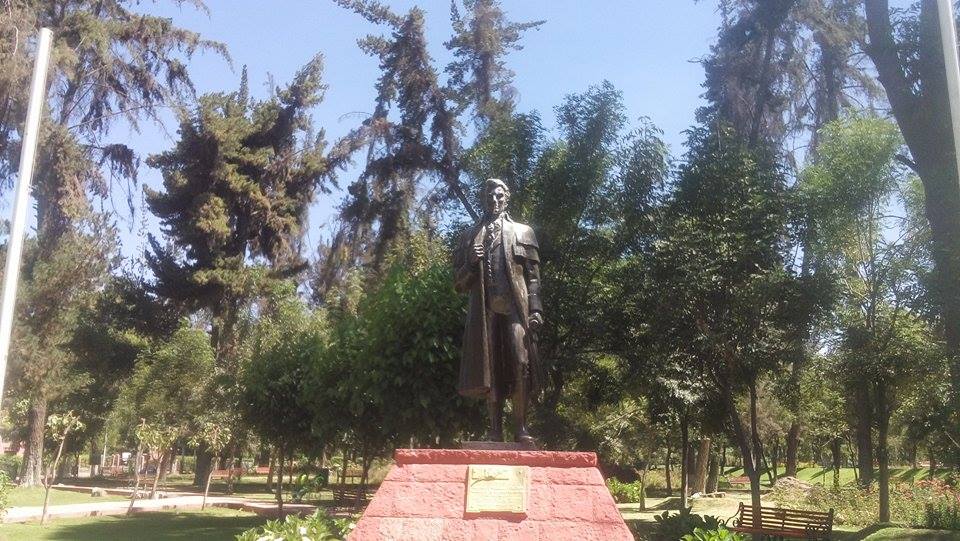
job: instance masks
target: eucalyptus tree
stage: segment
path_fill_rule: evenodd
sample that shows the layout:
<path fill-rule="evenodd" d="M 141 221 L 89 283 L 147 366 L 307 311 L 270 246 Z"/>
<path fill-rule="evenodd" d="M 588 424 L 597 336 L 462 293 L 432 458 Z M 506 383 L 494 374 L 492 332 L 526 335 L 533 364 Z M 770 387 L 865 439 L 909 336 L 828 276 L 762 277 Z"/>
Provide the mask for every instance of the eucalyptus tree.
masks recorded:
<path fill-rule="evenodd" d="M 24 0 L 4 4 L 3 52 L 0 56 L 0 185 L 9 187 L 18 161 L 20 140 L 19 125 L 25 115 L 35 33 L 39 27 L 52 28 L 54 36 L 51 73 L 33 189 L 37 208 L 36 249 L 26 255 L 25 265 L 47 268 L 46 283 L 36 283 L 36 290 L 57 283 L 57 302 L 46 304 L 22 295 L 17 313 L 30 315 L 17 331 L 21 345 L 34 344 L 27 350 L 15 347 L 11 361 L 23 356 L 25 365 L 44 367 L 39 371 L 55 373 L 71 362 L 56 346 L 70 330 L 75 303 L 90 284 L 85 273 L 102 267 L 101 262 L 110 260 L 109 255 L 90 256 L 77 246 L 78 238 L 91 235 L 109 235 L 108 227 L 89 225 L 103 221 L 95 215 L 91 200 L 101 200 L 111 205 L 115 197 L 125 196 L 128 206 L 133 206 L 139 157 L 127 143 L 113 137 L 113 127 L 122 126 L 137 129 L 143 120 L 157 120 L 162 109 L 191 95 L 193 87 L 184 61 L 200 50 L 224 51 L 221 46 L 173 24 L 171 20 L 138 12 L 139 2 L 131 0 Z M 40 484 L 44 424 L 48 402 L 69 389 L 32 380 L 23 384 L 31 403 L 22 484 Z M 83 264 L 58 266 L 60 254 L 71 251 Z M 200 0 L 171 2 L 204 8 Z M 25 283 L 33 279 L 28 271 L 23 277 Z"/>
<path fill-rule="evenodd" d="M 935 301 L 938 308 L 938 322 L 953 359 L 951 367 L 952 393 L 955 401 L 960 400 L 960 189 L 950 117 L 950 111 L 936 0 L 923 0 L 912 4 L 906 9 L 891 9 L 887 0 L 864 2 L 869 34 L 866 50 L 872 61 L 911 156 L 898 158 L 918 174 L 923 185 L 925 215 L 929 222 L 933 248 Z"/>
<path fill-rule="evenodd" d="M 927 225 L 916 215 L 911 215 L 911 184 L 894 159 L 902 143 L 896 126 L 886 120 L 868 117 L 849 117 L 826 125 L 816 161 L 804 171 L 801 188 L 812 210 L 819 211 L 820 241 L 811 247 L 822 261 L 837 267 L 840 298 L 837 313 L 837 332 L 832 341 L 835 351 L 836 373 L 850 393 L 850 408 L 857 420 L 856 426 L 861 484 L 868 485 L 873 481 L 873 449 L 879 466 L 880 521 L 889 521 L 889 421 L 899 406 L 898 395 L 913 383 L 937 373 L 938 342 L 923 313 L 915 311 L 917 294 L 922 290 L 921 277 Z"/>

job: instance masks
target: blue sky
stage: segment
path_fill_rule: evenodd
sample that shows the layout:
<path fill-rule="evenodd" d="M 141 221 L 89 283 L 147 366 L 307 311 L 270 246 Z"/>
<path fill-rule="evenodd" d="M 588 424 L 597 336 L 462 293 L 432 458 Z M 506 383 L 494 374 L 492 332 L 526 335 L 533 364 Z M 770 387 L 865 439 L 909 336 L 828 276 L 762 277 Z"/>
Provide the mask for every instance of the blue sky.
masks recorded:
<path fill-rule="evenodd" d="M 548 127 L 553 125 L 553 109 L 567 94 L 579 92 L 606 79 L 622 91 L 630 119 L 647 116 L 664 131 L 664 137 L 675 155 L 682 151 L 683 131 L 693 123 L 694 112 L 701 102 L 703 72 L 696 60 L 708 53 L 719 22 L 715 2 L 686 0 L 503 0 L 504 9 L 513 21 L 546 20 L 540 29 L 526 33 L 523 50 L 512 53 L 507 62 L 516 73 L 519 111 L 539 111 Z M 269 76 L 279 84 L 289 81 L 297 70 L 319 51 L 325 55 L 326 100 L 313 113 L 317 126 L 323 127 L 332 142 L 359 123 L 359 116 L 350 113 L 371 111 L 378 68 L 376 60 L 363 54 L 356 45 L 357 37 L 383 31 L 327 0 L 208 0 L 209 15 L 189 8 L 144 5 L 154 13 L 173 18 L 175 23 L 228 46 L 234 68 L 215 54 L 195 56 L 189 67 L 199 93 L 234 89 L 238 85 L 241 66 L 247 65 L 253 95 L 266 96 Z M 395 1 L 386 2 L 399 12 L 418 4 L 427 14 L 428 35 L 434 57 L 444 64 L 449 57 L 442 44 L 449 36 L 449 0 Z M 144 123 L 139 134 L 130 133 L 130 143 L 144 156 L 173 146 L 177 127 L 171 116 L 164 128 Z M 326 235 L 341 192 L 320 196 L 311 210 L 307 241 L 311 254 L 318 240 Z M 144 231 L 159 230 L 152 216 L 137 215 L 132 223 L 119 222 L 124 255 L 135 256 L 143 249 Z M 144 166 L 140 170 L 140 182 L 153 187 L 161 185 L 159 173 Z M 351 181 L 349 172 L 341 177 L 341 186 Z"/>

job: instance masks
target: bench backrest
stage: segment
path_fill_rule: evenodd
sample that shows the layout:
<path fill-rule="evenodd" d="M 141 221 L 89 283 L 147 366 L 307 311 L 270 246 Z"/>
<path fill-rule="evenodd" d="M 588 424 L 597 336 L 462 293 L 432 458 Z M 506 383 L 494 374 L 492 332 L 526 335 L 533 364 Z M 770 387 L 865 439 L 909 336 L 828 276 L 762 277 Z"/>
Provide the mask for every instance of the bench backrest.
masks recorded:
<path fill-rule="evenodd" d="M 759 513 L 760 522 L 755 519 L 759 518 L 752 505 L 744 505 L 741 501 L 738 513 L 738 525 L 747 528 L 761 528 L 765 530 L 798 533 L 813 531 L 819 531 L 830 532 L 832 528 L 833 516 L 833 509 L 827 512 L 765 507 L 761 506 Z"/>

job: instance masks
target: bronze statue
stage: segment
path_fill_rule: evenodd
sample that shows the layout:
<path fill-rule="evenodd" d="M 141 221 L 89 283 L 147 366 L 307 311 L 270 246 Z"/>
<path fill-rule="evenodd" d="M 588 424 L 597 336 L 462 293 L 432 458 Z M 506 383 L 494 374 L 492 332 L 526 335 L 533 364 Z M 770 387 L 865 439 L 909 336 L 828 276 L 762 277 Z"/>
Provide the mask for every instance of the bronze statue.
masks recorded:
<path fill-rule="evenodd" d="M 459 381 L 460 395 L 486 398 L 490 420 L 489 441 L 503 441 L 502 417 L 505 400 L 509 397 L 512 401 L 515 440 L 525 444 L 535 443 L 527 429 L 527 410 L 531 399 L 539 391 L 541 375 L 536 345 L 537 334 L 543 324 L 542 307 L 539 295 L 539 248 L 533 229 L 525 224 L 514 222 L 506 212 L 511 191 L 500 179 L 488 179 L 483 188 L 484 215 L 481 220 L 462 235 L 454 257 L 456 290 L 462 293 L 469 293 L 469 307 L 464 336 Z"/>

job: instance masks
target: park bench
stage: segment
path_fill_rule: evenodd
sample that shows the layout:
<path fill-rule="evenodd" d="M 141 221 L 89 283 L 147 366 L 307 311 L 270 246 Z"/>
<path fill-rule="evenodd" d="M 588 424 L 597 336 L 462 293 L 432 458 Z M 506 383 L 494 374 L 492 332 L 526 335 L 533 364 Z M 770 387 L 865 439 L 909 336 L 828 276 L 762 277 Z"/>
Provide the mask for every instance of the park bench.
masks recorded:
<path fill-rule="evenodd" d="M 768 538 L 781 539 L 786 538 L 812 540 L 829 540 L 831 535 L 834 512 L 831 508 L 829 512 L 811 511 L 766 507 L 760 506 L 759 511 L 759 517 L 752 505 L 745 505 L 741 501 L 734 525 L 728 529 L 741 533 L 752 534 L 761 538 Z"/>
<path fill-rule="evenodd" d="M 244 473 L 244 469 L 239 467 L 231 469 L 221 469 L 212 471 L 212 478 L 225 478 L 230 477 L 237 478 L 241 477 Z"/>
<path fill-rule="evenodd" d="M 745 486 L 743 485 L 749 486 L 750 482 L 749 477 L 745 476 L 739 476 L 741 477 L 736 477 L 728 479 L 727 483 L 733 486 Z"/>

